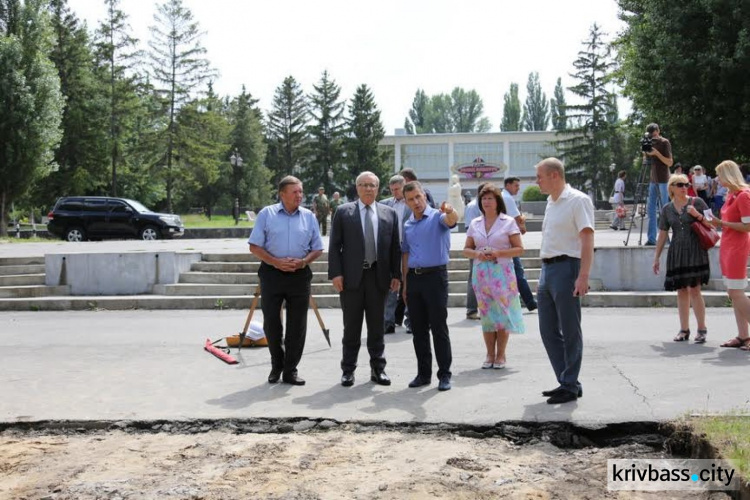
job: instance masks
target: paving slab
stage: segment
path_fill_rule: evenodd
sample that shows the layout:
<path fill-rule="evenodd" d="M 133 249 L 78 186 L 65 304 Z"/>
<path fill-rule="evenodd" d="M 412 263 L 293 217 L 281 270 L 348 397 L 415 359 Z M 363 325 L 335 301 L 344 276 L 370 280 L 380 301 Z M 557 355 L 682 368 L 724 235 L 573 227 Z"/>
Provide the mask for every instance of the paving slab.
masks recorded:
<path fill-rule="evenodd" d="M 417 390 L 406 387 L 417 369 L 411 338 L 402 327 L 386 338 L 387 371 L 394 384 L 387 388 L 370 383 L 366 348 L 360 352 L 360 365 L 353 388 L 339 386 L 342 326 L 341 310 L 320 310 L 331 333 L 332 349 L 327 346 L 312 311 L 308 319 L 308 339 L 299 371 L 308 384 L 302 387 L 266 383 L 270 365 L 267 348 L 243 349 L 239 365 L 227 365 L 202 350 L 206 339 L 237 333 L 246 319 L 244 311 L 108 311 L 2 312 L 0 320 L 0 421 L 7 422 L 69 419 L 84 420 L 292 417 L 325 418 L 339 421 L 440 422 L 482 425 L 511 420 L 540 421 L 569 421 L 590 427 L 613 422 L 670 420 L 692 412 L 750 411 L 750 394 L 742 384 L 750 368 L 750 353 L 717 347 L 736 330 L 731 308 L 708 309 L 709 341 L 704 345 L 671 342 L 678 328 L 676 309 L 584 309 L 583 399 L 559 407 L 548 405 L 539 393 L 556 385 L 539 336 L 537 313 L 524 313 L 527 333 L 511 336 L 506 370 L 481 370 L 485 352 L 478 322 L 465 319 L 463 308 L 450 308 L 449 321 L 453 351 L 453 390 L 439 393 L 435 384 Z"/>

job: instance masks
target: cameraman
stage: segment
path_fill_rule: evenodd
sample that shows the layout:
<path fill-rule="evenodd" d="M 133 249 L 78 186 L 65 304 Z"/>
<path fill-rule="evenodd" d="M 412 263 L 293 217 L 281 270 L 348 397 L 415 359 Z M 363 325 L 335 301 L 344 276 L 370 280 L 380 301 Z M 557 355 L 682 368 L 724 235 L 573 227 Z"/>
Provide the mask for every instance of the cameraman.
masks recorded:
<path fill-rule="evenodd" d="M 663 208 L 669 201 L 667 185 L 673 161 L 670 142 L 661 136 L 659 125 L 651 122 L 647 127 L 646 131 L 651 140 L 651 150 L 642 152 L 644 161 L 650 156 L 651 165 L 647 207 L 648 223 L 647 240 L 646 245 L 651 246 L 656 245 L 657 229 L 657 206 L 659 197 Z"/>

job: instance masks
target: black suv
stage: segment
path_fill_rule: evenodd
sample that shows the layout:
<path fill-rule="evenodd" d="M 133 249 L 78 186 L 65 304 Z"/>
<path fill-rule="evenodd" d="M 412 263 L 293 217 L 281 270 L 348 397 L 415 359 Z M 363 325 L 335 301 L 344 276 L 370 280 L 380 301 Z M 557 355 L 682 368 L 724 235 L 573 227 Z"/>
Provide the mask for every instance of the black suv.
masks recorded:
<path fill-rule="evenodd" d="M 185 232 L 180 216 L 153 212 L 137 201 L 121 198 L 97 197 L 64 197 L 59 199 L 48 216 L 49 221 L 47 227 L 49 232 L 68 241 L 75 242 L 90 239 L 117 238 L 137 238 L 145 240 L 153 240 L 164 238 L 181 237 Z"/>

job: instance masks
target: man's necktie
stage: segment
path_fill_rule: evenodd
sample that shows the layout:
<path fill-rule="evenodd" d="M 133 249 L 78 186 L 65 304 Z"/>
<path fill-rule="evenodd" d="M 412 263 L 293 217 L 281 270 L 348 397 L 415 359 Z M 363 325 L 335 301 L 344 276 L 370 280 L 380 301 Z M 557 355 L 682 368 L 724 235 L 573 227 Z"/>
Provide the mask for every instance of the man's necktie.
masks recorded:
<path fill-rule="evenodd" d="M 365 261 L 369 264 L 371 264 L 377 260 L 377 255 L 376 251 L 374 230 L 371 218 L 372 213 L 372 209 L 371 205 L 366 205 L 366 209 L 364 226 L 365 230 L 364 232 L 365 242 Z"/>

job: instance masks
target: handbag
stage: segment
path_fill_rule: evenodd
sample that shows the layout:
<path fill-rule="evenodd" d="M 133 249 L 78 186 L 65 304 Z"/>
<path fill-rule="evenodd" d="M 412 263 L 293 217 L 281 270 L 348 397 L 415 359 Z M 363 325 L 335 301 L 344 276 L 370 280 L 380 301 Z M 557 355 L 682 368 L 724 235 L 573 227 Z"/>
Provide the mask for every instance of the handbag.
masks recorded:
<path fill-rule="evenodd" d="M 705 250 L 708 250 L 712 248 L 718 243 L 720 236 L 714 227 L 706 227 L 703 223 L 696 220 L 691 225 L 693 232 L 697 235 L 701 248 Z M 691 205 L 694 205 L 695 198 L 691 198 Z"/>

